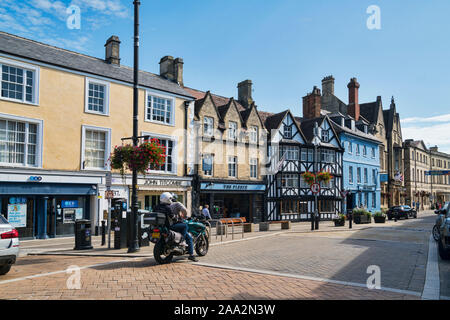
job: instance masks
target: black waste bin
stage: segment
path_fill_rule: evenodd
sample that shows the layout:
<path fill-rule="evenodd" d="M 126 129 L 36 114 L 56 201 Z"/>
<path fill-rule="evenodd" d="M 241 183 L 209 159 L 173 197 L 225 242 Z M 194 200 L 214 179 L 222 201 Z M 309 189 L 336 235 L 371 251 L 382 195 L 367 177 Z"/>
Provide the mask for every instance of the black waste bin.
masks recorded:
<path fill-rule="evenodd" d="M 91 221 L 89 220 L 76 220 L 75 223 L 75 245 L 74 250 L 86 250 L 93 249 L 91 242 Z"/>

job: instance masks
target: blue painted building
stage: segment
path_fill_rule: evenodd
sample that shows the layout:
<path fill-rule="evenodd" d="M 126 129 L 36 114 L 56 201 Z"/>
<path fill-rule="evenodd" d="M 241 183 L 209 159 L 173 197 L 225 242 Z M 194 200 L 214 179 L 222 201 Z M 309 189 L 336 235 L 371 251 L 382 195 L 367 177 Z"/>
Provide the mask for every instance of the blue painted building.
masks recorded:
<path fill-rule="evenodd" d="M 343 212 L 358 207 L 363 206 L 369 211 L 373 213 L 380 211 L 381 203 L 380 172 L 380 162 L 379 147 L 381 143 L 374 135 L 368 133 L 368 122 L 363 119 L 356 121 L 350 116 L 345 116 L 339 113 L 330 115 L 336 132 L 338 133 L 341 143 L 345 150 L 343 156 L 343 189 L 346 196 L 343 202 Z"/>

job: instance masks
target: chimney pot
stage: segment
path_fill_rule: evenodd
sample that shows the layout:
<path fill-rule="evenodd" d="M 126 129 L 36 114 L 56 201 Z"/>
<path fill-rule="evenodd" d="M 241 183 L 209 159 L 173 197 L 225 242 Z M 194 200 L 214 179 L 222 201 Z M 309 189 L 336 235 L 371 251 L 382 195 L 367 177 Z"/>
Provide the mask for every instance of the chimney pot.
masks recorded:
<path fill-rule="evenodd" d="M 349 97 L 348 114 L 353 117 L 358 122 L 360 115 L 359 96 L 359 92 L 360 84 L 358 83 L 356 78 L 351 78 L 350 82 L 347 87 L 348 87 L 349 91 Z"/>
<path fill-rule="evenodd" d="M 335 79 L 332 75 L 325 77 L 322 81 L 322 92 L 325 96 L 325 94 L 329 94 L 334 95 Z"/>
<path fill-rule="evenodd" d="M 112 35 L 106 42 L 105 47 L 105 61 L 110 64 L 113 64 L 120 65 L 120 45 L 121 41 L 120 41 L 118 36 L 117 36 Z"/>
<path fill-rule="evenodd" d="M 182 58 L 177 58 L 175 59 L 171 56 L 165 56 L 159 61 L 160 67 L 160 76 L 161 76 L 182 86 L 184 85 L 183 80 L 183 67 L 184 63 Z"/>
<path fill-rule="evenodd" d="M 250 80 L 246 80 L 241 82 L 238 84 L 238 100 L 244 107 L 249 108 L 253 103 L 254 102 L 252 98 L 252 81 Z"/>
<path fill-rule="evenodd" d="M 317 118 L 321 116 L 321 93 L 320 89 L 315 86 L 314 87 L 312 93 L 308 94 L 307 96 L 303 97 L 303 117 L 306 119 L 312 119 Z"/>

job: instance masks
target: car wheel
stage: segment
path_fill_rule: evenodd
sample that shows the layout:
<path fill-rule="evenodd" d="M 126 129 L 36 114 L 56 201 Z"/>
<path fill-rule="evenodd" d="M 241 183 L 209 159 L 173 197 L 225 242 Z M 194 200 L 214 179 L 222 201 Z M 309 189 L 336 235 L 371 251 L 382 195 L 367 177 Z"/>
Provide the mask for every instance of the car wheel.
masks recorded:
<path fill-rule="evenodd" d="M 1 266 L 0 269 L 0 275 L 4 275 L 8 273 L 10 271 L 11 267 L 11 265 L 3 265 L 5 266 Z"/>
<path fill-rule="evenodd" d="M 439 241 L 439 254 L 441 258 L 441 259 L 445 260 L 449 260 L 450 258 L 450 251 L 446 250 L 443 248 L 442 241 Z"/>
<path fill-rule="evenodd" d="M 433 228 L 432 235 L 433 233 L 433 237 L 435 241 L 439 241 L 440 237 L 440 234 L 439 229 L 437 225 L 436 224 Z"/>

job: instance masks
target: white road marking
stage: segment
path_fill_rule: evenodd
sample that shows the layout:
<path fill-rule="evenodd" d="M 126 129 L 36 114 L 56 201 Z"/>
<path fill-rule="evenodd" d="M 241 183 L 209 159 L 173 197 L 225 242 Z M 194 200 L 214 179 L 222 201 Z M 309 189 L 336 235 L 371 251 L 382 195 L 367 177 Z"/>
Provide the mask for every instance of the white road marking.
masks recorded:
<path fill-rule="evenodd" d="M 274 272 L 272 271 L 255 269 L 239 267 L 235 267 L 226 265 L 222 265 L 206 263 L 197 262 L 192 264 L 207 267 L 239 271 L 270 275 L 275 276 L 287 277 L 292 278 L 322 282 L 363 288 L 369 290 L 366 284 L 334 280 L 330 279 L 313 277 L 309 276 L 301 275 L 286 273 Z M 397 289 L 393 288 L 381 287 L 381 289 L 375 289 L 372 291 L 386 291 L 403 294 L 416 296 L 420 297 L 422 293 L 413 291 Z"/>
<path fill-rule="evenodd" d="M 422 300 L 440 300 L 440 280 L 438 259 L 437 248 L 437 243 L 434 239 L 432 235 L 430 235 L 427 266 L 426 269 L 426 276 L 425 283 L 422 295 Z"/>

